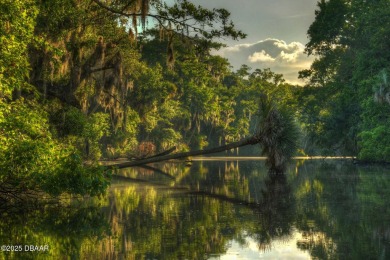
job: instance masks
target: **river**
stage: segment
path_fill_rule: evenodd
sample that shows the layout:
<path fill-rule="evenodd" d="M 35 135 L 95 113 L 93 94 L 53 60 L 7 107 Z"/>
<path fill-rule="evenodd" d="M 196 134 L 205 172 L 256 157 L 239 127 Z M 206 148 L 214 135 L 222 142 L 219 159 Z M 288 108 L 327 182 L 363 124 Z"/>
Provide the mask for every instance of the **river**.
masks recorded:
<path fill-rule="evenodd" d="M 153 167 L 123 169 L 118 173 L 123 177 L 115 177 L 106 197 L 86 199 L 68 202 L 66 207 L 53 207 L 14 214 L 3 213 L 0 225 L 0 245 L 22 246 L 22 252 L 0 251 L 0 259 L 192 259 L 390 259 L 390 168 L 383 166 L 356 166 L 349 160 L 337 159 L 293 160 L 284 176 L 268 175 L 264 160 L 254 160 L 248 159 L 198 160 L 191 163 L 163 163 L 151 165 Z M 33 245 L 38 247 L 25 247 Z"/>

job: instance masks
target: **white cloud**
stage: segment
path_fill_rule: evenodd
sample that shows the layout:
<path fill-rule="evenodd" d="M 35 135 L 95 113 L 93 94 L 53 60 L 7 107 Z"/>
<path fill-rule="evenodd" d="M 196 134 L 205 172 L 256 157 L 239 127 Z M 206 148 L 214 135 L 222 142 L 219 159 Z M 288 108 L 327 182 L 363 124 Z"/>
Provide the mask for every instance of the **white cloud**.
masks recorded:
<path fill-rule="evenodd" d="M 281 40 L 275 40 L 274 45 L 280 48 L 281 49 L 288 51 L 297 51 L 299 50 L 303 52 L 304 50 L 304 45 L 302 43 L 298 42 L 292 42 L 288 44 L 285 41 Z"/>
<path fill-rule="evenodd" d="M 239 45 L 230 46 L 223 49 L 224 50 L 226 50 L 228 52 L 237 52 L 244 48 L 248 48 L 252 46 L 252 44 L 237 44 Z"/>
<path fill-rule="evenodd" d="M 274 72 L 283 74 L 286 81 L 295 84 L 302 84 L 303 82 L 298 79 L 298 71 L 309 68 L 311 63 L 314 59 L 304 54 L 304 44 L 297 42 L 292 42 L 288 43 L 282 40 L 270 38 L 250 44 L 241 44 L 221 49 L 215 53 L 229 59 L 234 69 L 238 69 L 242 64 L 246 64 L 254 69 L 262 69 L 269 68 Z"/>
<path fill-rule="evenodd" d="M 260 52 L 256 52 L 249 56 L 248 58 L 249 62 L 253 63 L 258 62 L 264 62 L 275 61 L 275 59 L 271 57 L 268 53 L 265 52 L 265 50 L 261 50 Z"/>
<path fill-rule="evenodd" d="M 281 51 L 280 56 L 281 59 L 286 61 L 289 62 L 296 62 L 297 58 L 299 54 L 300 53 L 295 52 L 291 53 L 287 53 L 283 51 Z"/>

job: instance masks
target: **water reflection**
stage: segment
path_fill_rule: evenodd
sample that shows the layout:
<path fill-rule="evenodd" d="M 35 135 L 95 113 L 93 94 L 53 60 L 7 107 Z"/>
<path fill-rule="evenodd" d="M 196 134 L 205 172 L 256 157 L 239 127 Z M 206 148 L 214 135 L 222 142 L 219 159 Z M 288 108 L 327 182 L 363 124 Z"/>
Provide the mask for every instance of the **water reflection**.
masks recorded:
<path fill-rule="evenodd" d="M 356 167 L 347 161 L 298 161 L 290 167 L 286 175 L 269 175 L 262 161 L 199 161 L 190 167 L 177 163 L 152 165 L 152 168 L 131 168 L 121 172 L 123 177 L 115 180 L 105 198 L 86 200 L 67 207 L 52 207 L 16 215 L 3 213 L 0 225 L 0 240 L 2 244 L 49 245 L 49 252 L 0 252 L 0 258 L 62 259 L 136 259 L 215 259 L 232 256 L 238 259 L 276 258 L 325 259 L 388 259 L 390 247 L 390 169 L 382 167 Z"/>
<path fill-rule="evenodd" d="M 38 255 L 40 259 L 61 259 L 66 256 L 72 259 L 79 259 L 83 254 L 83 249 L 86 245 L 86 241 L 98 240 L 110 233 L 110 225 L 102 215 L 99 208 L 81 207 L 59 207 L 54 208 L 49 208 L 17 214 L 2 213 L 0 225 L 0 239 L 2 247 L 0 253 L 0 259 L 37 259 Z M 32 251 L 28 246 L 44 246 L 47 245 L 49 249 L 44 251 Z M 16 252 L 14 251 L 22 248 L 22 252 Z"/>

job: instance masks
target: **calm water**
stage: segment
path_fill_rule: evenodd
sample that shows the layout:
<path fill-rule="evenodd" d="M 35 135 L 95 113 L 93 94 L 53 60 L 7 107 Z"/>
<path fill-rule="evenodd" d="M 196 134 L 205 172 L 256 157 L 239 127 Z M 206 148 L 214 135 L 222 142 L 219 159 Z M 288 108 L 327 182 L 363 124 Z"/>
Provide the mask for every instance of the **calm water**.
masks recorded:
<path fill-rule="evenodd" d="M 0 259 L 180 259 L 390 259 L 390 168 L 375 166 L 354 166 L 350 161 L 334 160 L 315 160 L 309 161 L 294 161 L 285 176 L 269 176 L 263 161 L 195 161 L 190 167 L 177 163 L 152 165 L 155 169 L 148 168 L 126 169 L 120 172 L 123 177 L 115 179 L 106 197 L 73 202 L 69 207 L 50 207 L 34 212 L 19 214 L 2 213 L 0 225 L 0 241 L 2 245 L 49 245 L 49 250 L 45 252 L 0 252 Z"/>

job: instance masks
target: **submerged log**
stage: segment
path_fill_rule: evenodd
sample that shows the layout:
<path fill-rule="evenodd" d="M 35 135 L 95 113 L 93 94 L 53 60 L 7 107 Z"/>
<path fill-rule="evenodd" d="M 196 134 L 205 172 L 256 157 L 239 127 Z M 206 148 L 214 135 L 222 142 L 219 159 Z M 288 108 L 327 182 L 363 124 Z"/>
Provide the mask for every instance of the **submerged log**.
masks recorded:
<path fill-rule="evenodd" d="M 225 145 L 213 148 L 201 150 L 192 151 L 173 154 L 164 155 L 160 156 L 154 156 L 149 158 L 133 161 L 127 162 L 106 166 L 111 169 L 115 168 L 119 169 L 136 166 L 145 165 L 145 164 L 158 162 L 176 159 L 186 158 L 186 157 L 203 155 L 221 152 L 248 145 L 254 145 L 260 143 L 261 139 L 256 135 L 251 137 L 243 139 L 242 140 Z"/>

